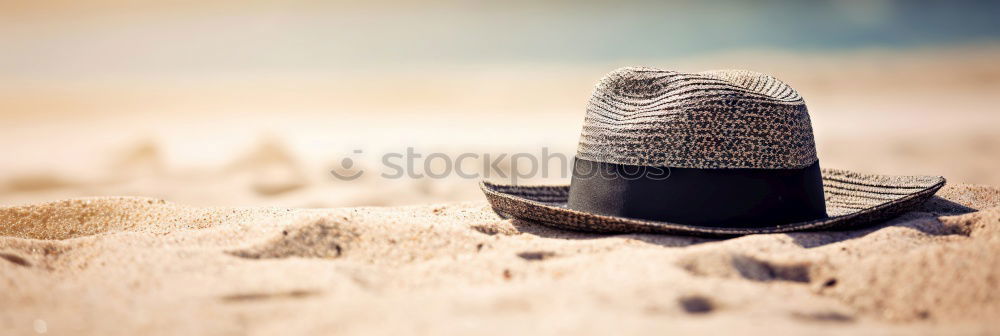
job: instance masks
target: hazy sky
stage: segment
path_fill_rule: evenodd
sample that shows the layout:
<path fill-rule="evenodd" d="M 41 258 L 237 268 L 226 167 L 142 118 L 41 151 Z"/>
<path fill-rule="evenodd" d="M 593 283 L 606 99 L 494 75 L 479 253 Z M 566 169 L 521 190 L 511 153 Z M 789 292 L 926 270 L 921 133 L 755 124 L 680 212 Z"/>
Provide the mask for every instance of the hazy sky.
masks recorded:
<path fill-rule="evenodd" d="M 268 72 L 305 72 L 344 68 L 433 64 L 552 62 L 564 63 L 676 57 L 732 50 L 802 50 L 939 45 L 997 41 L 1000 36 L 1000 2 L 936 1 L 790 1 L 558 2 L 539 5 L 532 1 L 483 3 L 451 1 L 422 2 L 379 2 L 362 6 L 343 3 L 294 2 L 225 2 L 208 5 L 194 1 L 152 2 L 121 1 L 75 2 L 61 1 L 30 5 L 3 4 L 0 32 L 0 75 L 18 77 L 173 74 Z"/>

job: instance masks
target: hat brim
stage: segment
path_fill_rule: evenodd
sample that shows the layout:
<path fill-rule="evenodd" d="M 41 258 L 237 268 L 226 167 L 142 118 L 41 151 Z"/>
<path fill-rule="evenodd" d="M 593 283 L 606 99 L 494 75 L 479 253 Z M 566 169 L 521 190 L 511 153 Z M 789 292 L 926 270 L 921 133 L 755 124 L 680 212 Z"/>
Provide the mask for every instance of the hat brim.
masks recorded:
<path fill-rule="evenodd" d="M 550 226 L 570 230 L 609 233 L 657 233 L 708 236 L 733 236 L 753 234 L 819 230 L 841 230 L 857 228 L 893 218 L 917 207 L 934 195 L 947 182 L 941 176 L 894 176 L 867 174 L 835 169 L 822 169 L 822 177 L 828 217 L 804 222 L 790 223 L 776 223 L 772 226 L 760 227 L 710 227 L 600 215 L 570 209 L 566 206 L 570 186 L 517 186 L 482 182 L 481 187 L 493 209 L 501 216 L 536 222 Z"/>

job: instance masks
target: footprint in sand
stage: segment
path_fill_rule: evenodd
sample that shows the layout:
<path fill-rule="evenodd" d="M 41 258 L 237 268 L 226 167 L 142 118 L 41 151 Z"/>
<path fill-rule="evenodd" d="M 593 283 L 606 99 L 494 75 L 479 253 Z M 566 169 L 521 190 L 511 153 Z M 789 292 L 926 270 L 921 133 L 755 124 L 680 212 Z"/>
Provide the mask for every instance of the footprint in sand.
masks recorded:
<path fill-rule="evenodd" d="M 517 254 L 519 258 L 529 261 L 540 261 L 551 258 L 557 256 L 556 252 L 546 251 L 525 251 Z"/>
<path fill-rule="evenodd" d="M 310 290 L 292 290 L 285 292 L 277 292 L 261 293 L 257 292 L 249 293 L 237 293 L 220 297 L 221 301 L 229 303 L 238 303 L 278 299 L 299 299 L 319 295 L 320 291 Z"/>
<path fill-rule="evenodd" d="M 804 262 L 795 262 L 781 263 L 762 260 L 742 254 L 735 254 L 727 252 L 712 251 L 711 252 L 691 254 L 683 257 L 678 261 L 677 265 L 695 276 L 703 276 L 729 278 L 741 277 L 748 280 L 764 282 L 769 281 L 785 281 L 805 283 L 810 282 L 810 269 L 814 266 L 810 263 Z"/>
<path fill-rule="evenodd" d="M 818 312 L 794 312 L 790 315 L 794 318 L 807 321 L 826 322 L 847 323 L 854 322 L 854 317 L 850 315 L 843 313 L 832 311 L 822 311 Z"/>
<path fill-rule="evenodd" d="M 232 162 L 226 167 L 226 173 L 231 174 L 243 172 L 249 173 L 251 177 L 251 189 L 260 196 L 274 196 L 298 190 L 306 186 L 309 181 L 301 164 L 285 144 L 274 138 L 263 138 L 252 151 Z"/>
<path fill-rule="evenodd" d="M 686 312 L 690 314 L 708 314 L 715 310 L 715 305 L 712 300 L 706 297 L 698 295 L 691 295 L 678 298 L 678 305 Z"/>
<path fill-rule="evenodd" d="M 10 253 L 0 253 L 0 258 L 19 266 L 26 267 L 31 267 L 31 263 L 24 258 L 18 255 Z"/>

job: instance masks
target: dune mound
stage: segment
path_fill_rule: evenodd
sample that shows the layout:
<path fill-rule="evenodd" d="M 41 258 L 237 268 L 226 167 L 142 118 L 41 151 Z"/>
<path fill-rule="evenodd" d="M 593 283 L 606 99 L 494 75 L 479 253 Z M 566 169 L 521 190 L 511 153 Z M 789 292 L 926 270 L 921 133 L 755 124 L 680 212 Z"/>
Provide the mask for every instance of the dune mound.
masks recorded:
<path fill-rule="evenodd" d="M 296 211 L 284 209 L 195 208 L 179 205 L 156 199 L 139 197 L 100 197 L 65 200 L 32 205 L 5 207 L 0 208 L 0 235 L 20 238 L 43 239 L 67 239 L 110 232 L 127 231 L 158 233 L 165 233 L 173 231 L 206 228 L 222 223 L 245 222 L 266 216 L 279 216 Z"/>

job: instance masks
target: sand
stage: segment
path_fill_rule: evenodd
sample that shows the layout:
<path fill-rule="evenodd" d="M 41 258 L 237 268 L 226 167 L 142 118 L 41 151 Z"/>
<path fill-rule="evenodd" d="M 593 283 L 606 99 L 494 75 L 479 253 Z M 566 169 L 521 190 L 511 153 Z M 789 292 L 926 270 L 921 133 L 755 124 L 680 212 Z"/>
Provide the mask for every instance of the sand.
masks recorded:
<path fill-rule="evenodd" d="M 0 334 L 347 334 L 650 334 L 987 334 L 996 333 L 1000 302 L 1000 124 L 994 97 L 1000 88 L 999 46 L 972 49 L 775 55 L 745 54 L 643 63 L 689 71 L 717 68 L 746 68 L 772 73 L 798 89 L 809 105 L 822 166 L 885 174 L 944 175 L 950 183 L 921 209 L 864 230 L 747 236 L 722 240 L 662 235 L 595 235 L 552 229 L 532 223 L 500 219 L 488 208 L 474 178 L 379 179 L 379 154 L 413 147 L 423 153 L 537 153 L 542 145 L 566 154 L 574 151 L 586 100 L 594 80 L 620 64 L 496 66 L 373 73 L 215 78 L 73 79 L 23 82 L 0 78 L 0 270 Z M 350 182 L 331 178 L 330 169 L 348 173 L 366 169 L 365 177 Z M 555 176 L 522 182 L 566 183 L 567 178 Z M 347 157 L 355 161 L 353 168 L 340 165 Z M 384 92 L 401 93 L 389 101 Z"/>
<path fill-rule="evenodd" d="M 433 334 L 511 334 L 523 332 L 593 334 L 618 333 L 740 331 L 747 334 L 853 333 L 974 334 L 994 332 L 1000 313 L 1000 188 L 953 184 L 918 211 L 865 230 L 758 235 L 723 240 L 661 235 L 597 235 L 562 231 L 532 223 L 499 219 L 484 202 L 377 208 L 308 209 L 191 207 L 143 197 L 87 198 L 0 208 L 0 308 L 4 313 L 0 325 L 5 334 L 30 334 L 39 330 L 54 334 L 265 334 L 270 333 L 395 334 L 419 332 Z"/>

